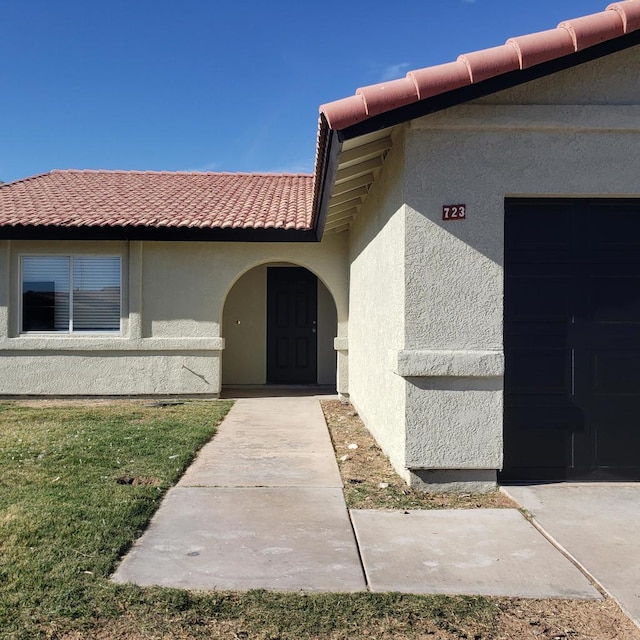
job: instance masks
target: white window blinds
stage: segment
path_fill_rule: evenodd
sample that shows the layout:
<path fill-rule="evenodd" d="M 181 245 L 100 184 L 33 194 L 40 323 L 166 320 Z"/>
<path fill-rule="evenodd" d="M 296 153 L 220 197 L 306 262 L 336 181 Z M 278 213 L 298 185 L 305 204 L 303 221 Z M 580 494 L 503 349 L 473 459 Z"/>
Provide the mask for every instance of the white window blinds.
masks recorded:
<path fill-rule="evenodd" d="M 93 332 L 120 331 L 120 299 L 121 265 L 119 257 L 57 256 L 24 256 L 22 260 L 22 331 Z"/>
<path fill-rule="evenodd" d="M 74 257 L 73 262 L 73 331 L 111 331 L 120 329 L 120 259 L 116 257 Z"/>

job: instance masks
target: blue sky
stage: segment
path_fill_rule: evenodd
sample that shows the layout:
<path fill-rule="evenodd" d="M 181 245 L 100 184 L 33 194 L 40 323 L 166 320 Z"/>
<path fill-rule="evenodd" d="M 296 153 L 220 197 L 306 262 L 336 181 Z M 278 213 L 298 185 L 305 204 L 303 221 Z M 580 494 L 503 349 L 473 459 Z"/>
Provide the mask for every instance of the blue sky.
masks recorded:
<path fill-rule="evenodd" d="M 606 0 L 400 0 L 326 0 L 316 3 L 300 0 L 257 1 L 175 0 L 0 0 L 0 180 L 5 182 L 60 168 L 190 171 L 312 172 L 319 104 L 352 95 L 357 87 L 403 76 L 408 70 L 454 60 L 459 54 L 504 43 L 508 37 L 555 27 L 559 21 L 605 9 Z"/>

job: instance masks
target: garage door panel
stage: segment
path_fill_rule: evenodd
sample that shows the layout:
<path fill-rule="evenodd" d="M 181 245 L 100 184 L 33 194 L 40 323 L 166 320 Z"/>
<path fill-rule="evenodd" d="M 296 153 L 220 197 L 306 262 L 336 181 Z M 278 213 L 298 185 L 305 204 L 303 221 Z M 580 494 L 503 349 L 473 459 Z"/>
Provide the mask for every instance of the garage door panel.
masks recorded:
<path fill-rule="evenodd" d="M 602 323 L 629 323 L 640 324 L 640 276 L 616 275 L 607 275 L 596 277 L 589 277 L 587 281 L 589 305 L 589 316 L 592 321 Z"/>
<path fill-rule="evenodd" d="M 505 218 L 505 310 L 504 333 L 505 359 L 505 469 L 501 477 L 511 480 L 564 479 L 602 472 L 627 475 L 631 468 L 640 479 L 640 269 L 640 206 L 636 203 L 570 200 L 562 202 L 508 203 Z"/>
<path fill-rule="evenodd" d="M 515 431 L 528 432 L 537 432 L 536 438 L 547 437 L 538 432 L 555 432 L 568 434 L 575 433 L 583 433 L 585 429 L 585 423 L 584 412 L 569 400 L 554 398 L 541 398 L 533 399 L 529 397 L 516 396 L 510 400 L 509 406 L 505 408 L 505 415 L 509 420 Z"/>
<path fill-rule="evenodd" d="M 585 244 L 590 253 L 595 257 L 600 252 L 615 252 L 633 250 L 640 250 L 640 206 L 636 204 L 599 204 L 591 202 L 588 208 L 588 214 L 579 218 L 582 220 L 586 219 L 588 236 Z M 617 257 L 632 261 L 633 256 L 626 255 Z"/>
<path fill-rule="evenodd" d="M 565 276 L 550 276 L 524 275 L 510 278 L 506 288 L 507 293 L 510 297 L 511 311 L 511 318 L 513 322 L 539 321 L 556 322 L 570 322 L 574 291 L 573 278 Z"/>
<path fill-rule="evenodd" d="M 571 349 L 512 349 L 509 365 L 509 392 L 513 394 L 537 394 L 569 396 L 572 392 L 573 374 Z"/>
<path fill-rule="evenodd" d="M 517 441 L 511 447 L 507 441 L 505 453 L 510 459 L 513 467 L 529 468 L 534 467 L 546 469 L 572 468 L 573 464 L 572 455 L 572 434 L 565 429 L 535 429 L 523 431 Z M 543 460 L 542 464 L 532 465 L 532 460 Z"/>
<path fill-rule="evenodd" d="M 595 447 L 594 455 L 596 466 L 602 468 L 622 468 L 631 469 L 638 466 L 637 456 L 640 449 L 640 425 L 637 421 L 627 422 L 613 421 L 609 420 L 593 424 Z"/>
<path fill-rule="evenodd" d="M 552 348 L 566 348 L 568 343 L 568 336 L 569 328 L 566 322 L 554 322 L 548 321 L 543 323 L 532 321 L 528 322 L 515 322 L 505 327 L 504 331 L 512 348 L 522 348 L 538 346 L 541 348 L 547 347 Z"/>
<path fill-rule="evenodd" d="M 636 349 L 628 351 L 601 351 L 593 354 L 593 364 L 594 379 L 593 393 L 598 396 L 632 396 L 640 399 L 640 350 Z M 616 416 L 623 407 L 621 400 L 616 405 Z M 633 409 L 637 406 L 634 402 Z"/>
<path fill-rule="evenodd" d="M 507 252 L 515 255 L 516 260 L 522 256 L 523 252 L 532 251 L 539 251 L 548 252 L 560 249 L 566 252 L 573 245 L 573 214 L 561 205 L 534 205 L 523 205 L 519 207 L 517 224 L 508 229 L 510 243 L 506 248 Z M 550 226 L 555 230 L 551 238 L 547 230 Z"/>

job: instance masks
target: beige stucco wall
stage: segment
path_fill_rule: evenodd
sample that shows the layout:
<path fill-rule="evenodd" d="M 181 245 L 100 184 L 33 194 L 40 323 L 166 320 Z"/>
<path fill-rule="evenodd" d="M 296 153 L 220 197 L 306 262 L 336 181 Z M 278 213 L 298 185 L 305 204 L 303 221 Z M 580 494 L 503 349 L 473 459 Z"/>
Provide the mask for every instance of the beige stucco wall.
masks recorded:
<path fill-rule="evenodd" d="M 253 268 L 247 272 L 234 284 L 225 301 L 222 330 L 225 341 L 225 350 L 223 356 L 223 385 L 257 385 L 266 383 L 266 349 L 267 335 L 266 331 L 267 279 L 267 264 Z M 332 296 L 323 283 L 318 280 L 317 335 L 317 380 L 318 384 L 333 385 L 336 381 L 336 352 L 334 347 L 337 325 L 336 311 Z"/>
<path fill-rule="evenodd" d="M 640 165 L 640 79 L 637 48 L 467 104 L 436 113 L 395 128 L 393 147 L 350 232 L 350 274 L 349 369 L 351 398 L 366 423 L 399 472 L 412 483 L 426 488 L 431 481 L 441 488 L 481 490 L 492 486 L 502 462 L 503 302 L 504 207 L 506 197 L 640 197 L 636 168 Z M 467 220 L 442 222 L 442 205 L 467 204 Z"/>
<path fill-rule="evenodd" d="M 11 257 L 11 241 L 2 240 L 0 243 L 0 340 L 9 336 L 9 310 L 10 284 L 12 280 Z"/>
<path fill-rule="evenodd" d="M 405 286 L 405 239 L 404 148 L 400 137 L 396 142 L 385 162 L 385 168 L 380 178 L 374 185 L 350 232 L 350 312 L 348 345 L 350 398 L 378 442 L 386 452 L 397 471 L 406 476 L 405 463 L 405 380 L 393 372 L 392 361 L 394 354 L 404 348 Z"/>
<path fill-rule="evenodd" d="M 572 105 L 576 104 L 589 105 L 620 105 L 637 104 L 640 93 L 640 75 L 638 71 L 638 47 L 633 47 L 520 86 L 488 96 L 477 102 L 487 104 L 541 104 Z"/>
<path fill-rule="evenodd" d="M 640 161 L 640 86 L 636 52 L 628 52 L 470 104 L 460 106 L 414 121 L 406 130 L 405 214 L 406 228 L 405 351 L 398 366 L 407 382 L 406 465 L 414 469 L 499 469 L 502 462 L 502 404 L 503 234 L 505 197 L 640 196 L 637 171 Z M 442 222 L 442 205 L 466 203 L 467 220 Z"/>
<path fill-rule="evenodd" d="M 123 395 L 157 393 L 168 394 L 218 394 L 221 386 L 221 365 L 224 342 L 221 328 L 225 300 L 235 281 L 256 266 L 269 262 L 296 264 L 308 268 L 325 284 L 335 304 L 338 336 L 346 335 L 348 309 L 346 239 L 336 235 L 320 243 L 81 242 L 0 241 L 0 394 L 106 394 Z M 119 334 L 97 335 L 33 334 L 19 335 L 20 254 L 118 254 L 122 260 L 122 329 Z"/>
<path fill-rule="evenodd" d="M 337 335 L 337 316 L 335 306 L 330 293 L 321 281 L 318 281 L 318 309 L 317 332 L 317 366 L 318 372 L 317 383 L 324 385 L 335 385 L 337 376 L 337 355 L 334 346 L 334 339 Z"/>
<path fill-rule="evenodd" d="M 225 338 L 225 351 L 223 355 L 223 385 L 242 384 L 251 385 L 266 384 L 266 299 L 267 273 L 266 264 L 247 271 L 233 286 L 226 299 L 223 315 L 223 334 Z"/>

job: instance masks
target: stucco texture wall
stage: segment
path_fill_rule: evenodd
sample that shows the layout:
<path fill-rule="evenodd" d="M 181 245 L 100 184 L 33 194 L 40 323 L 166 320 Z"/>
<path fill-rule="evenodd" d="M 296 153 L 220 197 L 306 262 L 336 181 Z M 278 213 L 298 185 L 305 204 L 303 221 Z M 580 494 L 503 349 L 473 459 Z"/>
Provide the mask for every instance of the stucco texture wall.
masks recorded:
<path fill-rule="evenodd" d="M 234 285 L 227 296 L 223 313 L 223 327 L 222 332 L 225 338 L 225 351 L 223 355 L 223 385 L 240 384 L 254 385 L 266 383 L 266 340 L 267 268 L 263 265 L 254 268 L 244 274 Z"/>
<path fill-rule="evenodd" d="M 350 232 L 350 310 L 348 348 L 349 352 L 349 386 L 350 398 L 374 436 L 389 457 L 397 471 L 406 477 L 405 458 L 405 380 L 393 371 L 393 356 L 404 347 L 405 290 L 405 262 L 404 152 L 402 138 L 398 139 L 386 160 L 384 171 L 372 189 Z"/>
<path fill-rule="evenodd" d="M 640 195 L 636 169 L 640 162 L 640 127 L 638 51 L 631 50 L 471 104 L 463 105 L 413 121 L 406 132 L 405 189 L 406 250 L 405 351 L 415 354 L 405 371 L 407 390 L 406 461 L 410 467 L 441 469 L 499 469 L 502 461 L 502 371 L 495 364 L 502 355 L 504 220 L 505 197 L 627 197 Z M 467 204 L 467 219 L 459 221 L 442 221 L 443 204 Z M 453 364 L 450 372 L 431 366 L 445 351 Z M 493 366 L 474 366 L 487 354 Z"/>
<path fill-rule="evenodd" d="M 544 104 L 567 105 L 630 105 L 637 104 L 640 93 L 640 76 L 638 72 L 638 46 L 627 49 L 520 86 L 493 94 L 477 101 L 480 104 Z"/>
<path fill-rule="evenodd" d="M 255 266 L 269 262 L 298 264 L 314 272 L 325 285 L 335 304 L 337 319 L 337 335 L 345 335 L 348 315 L 347 290 L 347 245 L 344 237 L 334 236 L 320 243 L 78 242 L 0 241 L 0 394 L 113 395 L 161 394 L 218 394 L 221 387 L 221 364 L 225 341 L 221 329 L 225 299 L 235 282 Z M 27 254 L 119 255 L 122 261 L 122 313 L 121 332 L 114 334 L 21 334 L 19 328 L 20 286 L 20 256 Z"/>

